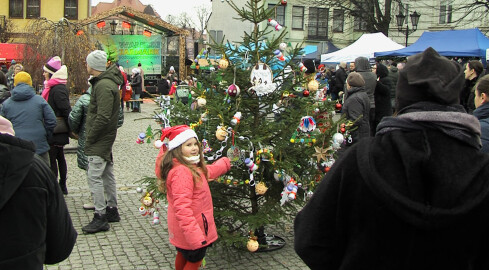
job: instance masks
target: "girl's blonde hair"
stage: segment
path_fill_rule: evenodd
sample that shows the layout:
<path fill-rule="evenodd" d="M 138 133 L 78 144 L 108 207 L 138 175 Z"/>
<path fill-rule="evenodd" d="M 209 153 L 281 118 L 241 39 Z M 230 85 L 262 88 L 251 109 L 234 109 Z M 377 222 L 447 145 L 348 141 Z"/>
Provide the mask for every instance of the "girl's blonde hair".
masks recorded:
<path fill-rule="evenodd" d="M 194 187 L 200 180 L 201 182 L 200 175 L 198 169 L 203 172 L 206 177 L 208 176 L 208 172 L 205 161 L 201 144 L 199 142 L 199 151 L 200 161 L 196 165 L 189 162 L 185 159 L 182 153 L 182 146 L 183 144 L 165 153 L 160 164 L 160 172 L 159 179 L 161 179 L 159 190 L 162 192 L 166 193 L 166 188 L 167 178 L 169 171 L 174 167 L 173 159 L 177 159 L 181 164 L 187 167 L 191 172 L 193 177 Z"/>

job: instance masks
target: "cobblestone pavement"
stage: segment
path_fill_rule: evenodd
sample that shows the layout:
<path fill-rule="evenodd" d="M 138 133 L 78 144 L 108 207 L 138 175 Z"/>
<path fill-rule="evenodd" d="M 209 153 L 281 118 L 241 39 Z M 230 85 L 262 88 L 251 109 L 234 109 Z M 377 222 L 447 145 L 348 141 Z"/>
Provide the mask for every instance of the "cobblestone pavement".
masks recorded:
<path fill-rule="evenodd" d="M 66 153 L 66 158 L 68 166 L 68 187 L 69 193 L 65 198 L 75 227 L 79 234 L 76 244 L 69 258 L 57 265 L 49 265 L 44 269 L 173 269 L 176 252 L 174 247 L 169 243 L 166 222 L 166 213 L 162 212 L 160 217 L 161 225 L 152 225 L 152 218 L 142 217 L 138 211 L 140 194 L 136 192 L 136 188 L 141 185 L 137 182 L 144 176 L 154 176 L 154 160 L 158 151 L 149 144 L 139 145 L 135 143 L 138 133 L 145 131 L 148 125 L 158 128 L 152 117 L 153 111 L 158 108 L 150 99 L 142 105 L 142 113 L 125 112 L 125 121 L 123 126 L 119 129 L 113 149 L 115 174 L 118 185 L 118 202 L 119 210 L 122 220 L 118 223 L 112 223 L 110 231 L 87 235 L 83 234 L 81 228 L 91 221 L 94 212 L 83 210 L 82 205 L 90 200 L 85 171 L 77 167 L 75 152 Z M 285 224 L 286 229 L 268 232 L 283 237 L 287 242 L 284 248 L 276 251 L 257 253 L 250 253 L 246 251 L 230 250 L 233 255 L 232 259 L 224 255 L 213 252 L 211 247 L 206 257 L 206 269 L 308 269 L 293 250 L 293 231 L 292 224 Z M 76 146 L 77 142 L 73 140 L 67 147 Z"/>

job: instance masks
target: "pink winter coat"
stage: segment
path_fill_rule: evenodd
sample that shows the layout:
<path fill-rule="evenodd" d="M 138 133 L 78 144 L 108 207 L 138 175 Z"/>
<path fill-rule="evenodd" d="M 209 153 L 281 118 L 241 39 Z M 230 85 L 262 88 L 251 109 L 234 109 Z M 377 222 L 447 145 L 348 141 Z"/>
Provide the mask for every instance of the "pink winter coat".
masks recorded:
<path fill-rule="evenodd" d="M 188 168 L 174 159 L 174 167 L 169 171 L 166 184 L 167 190 L 168 209 L 167 218 L 170 243 L 179 248 L 189 250 L 195 250 L 209 245 L 217 240 L 218 236 L 213 214 L 213 204 L 208 182 L 213 180 L 230 170 L 230 162 L 227 157 L 223 157 L 212 164 L 207 166 L 209 179 L 202 173 L 200 174 L 202 181 L 198 182 L 194 185 L 191 172 Z"/>

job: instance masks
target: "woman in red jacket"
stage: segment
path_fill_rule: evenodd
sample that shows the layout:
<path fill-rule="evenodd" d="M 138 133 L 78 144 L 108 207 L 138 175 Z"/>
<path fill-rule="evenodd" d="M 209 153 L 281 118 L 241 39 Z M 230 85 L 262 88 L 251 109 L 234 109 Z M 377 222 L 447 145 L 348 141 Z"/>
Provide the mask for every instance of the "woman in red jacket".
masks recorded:
<path fill-rule="evenodd" d="M 210 190 L 207 182 L 212 180 L 226 173 L 230 168 L 230 162 L 227 157 L 221 158 L 213 164 L 207 166 L 204 159 L 202 150 L 195 132 L 186 125 L 181 125 L 163 129 L 161 139 L 169 138 L 168 147 L 164 146 L 157 158 L 156 171 L 158 178 L 158 187 L 161 192 L 166 192 L 168 204 L 167 218 L 170 241 L 177 249 L 175 264 L 176 270 L 183 270 L 198 269 L 205 255 L 206 250 L 218 237 L 213 214 L 213 205 Z"/>

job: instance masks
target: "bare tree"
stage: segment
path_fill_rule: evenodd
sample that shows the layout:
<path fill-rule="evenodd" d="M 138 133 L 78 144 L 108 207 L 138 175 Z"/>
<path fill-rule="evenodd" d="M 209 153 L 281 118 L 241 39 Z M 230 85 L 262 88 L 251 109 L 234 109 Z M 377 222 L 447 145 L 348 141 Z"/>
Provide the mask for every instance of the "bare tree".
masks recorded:
<path fill-rule="evenodd" d="M 197 26 L 200 33 L 199 39 L 199 43 L 203 43 L 203 39 L 204 31 L 205 30 L 208 19 L 211 13 L 211 12 L 205 5 L 201 5 L 196 7 L 195 6 L 196 14 L 197 14 L 198 26 Z"/>
<path fill-rule="evenodd" d="M 388 36 L 389 28 L 392 18 L 391 12 L 393 3 L 401 3 L 401 0 L 386 0 L 382 1 L 378 0 L 307 0 L 302 0 L 302 3 L 312 6 L 330 8 L 343 10 L 347 16 L 353 16 L 355 19 L 355 23 L 358 24 L 359 30 L 363 30 L 370 33 L 381 32 Z"/>
<path fill-rule="evenodd" d="M 6 19 L 5 16 L 0 16 L 0 41 L 1 43 L 5 43 L 9 42 L 12 38 L 13 30 L 13 23 L 10 19 Z"/>
<path fill-rule="evenodd" d="M 91 40 L 87 33 L 77 35 L 77 30 L 81 29 L 79 26 L 63 18 L 58 22 L 51 21 L 44 18 L 40 18 L 27 25 L 26 28 L 29 32 L 27 36 L 27 45 L 24 54 L 24 67 L 32 76 L 34 85 L 42 84 L 44 79 L 41 72 L 38 72 L 48 59 L 57 55 L 61 57 L 62 61 L 68 68 L 68 81 L 67 86 L 71 93 L 79 93 L 88 87 L 87 82 L 88 76 L 85 64 L 81 59 L 85 59 L 89 52 L 95 49 L 95 42 Z"/>

